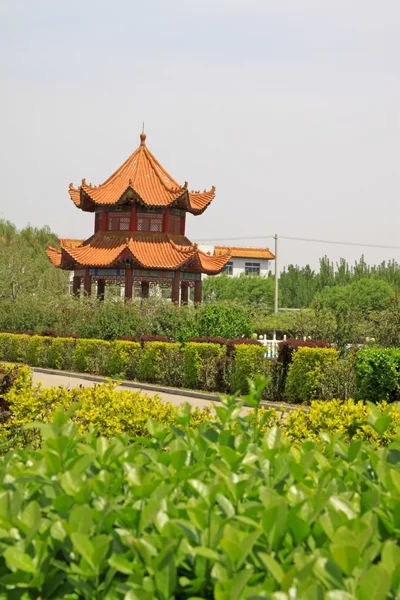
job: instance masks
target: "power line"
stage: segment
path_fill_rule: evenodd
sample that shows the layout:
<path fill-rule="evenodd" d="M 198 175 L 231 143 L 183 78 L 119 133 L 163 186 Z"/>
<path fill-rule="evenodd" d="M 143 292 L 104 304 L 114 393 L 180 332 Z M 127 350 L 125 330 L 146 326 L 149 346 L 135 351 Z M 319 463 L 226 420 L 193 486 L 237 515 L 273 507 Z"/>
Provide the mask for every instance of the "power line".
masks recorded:
<path fill-rule="evenodd" d="M 324 243 L 337 245 L 341 245 L 361 247 L 375 248 L 400 250 L 400 246 L 387 245 L 379 244 L 368 244 L 356 242 L 344 242 L 340 241 L 326 240 L 307 238 L 296 237 L 288 236 L 278 236 L 282 239 L 307 242 L 316 243 Z"/>
<path fill-rule="evenodd" d="M 319 243 L 335 245 L 351 246 L 369 248 L 383 249 L 400 250 L 400 246 L 379 244 L 368 244 L 364 243 L 334 240 L 329 240 L 299 237 L 279 235 L 279 238 L 292 241 L 299 241 L 313 243 Z M 220 238 L 217 242 L 227 241 L 270 239 L 275 237 L 272 235 L 261 235 L 259 236 L 240 236 L 225 238 Z M 216 243 L 216 240 L 210 238 L 198 240 L 198 242 L 212 242 Z"/>

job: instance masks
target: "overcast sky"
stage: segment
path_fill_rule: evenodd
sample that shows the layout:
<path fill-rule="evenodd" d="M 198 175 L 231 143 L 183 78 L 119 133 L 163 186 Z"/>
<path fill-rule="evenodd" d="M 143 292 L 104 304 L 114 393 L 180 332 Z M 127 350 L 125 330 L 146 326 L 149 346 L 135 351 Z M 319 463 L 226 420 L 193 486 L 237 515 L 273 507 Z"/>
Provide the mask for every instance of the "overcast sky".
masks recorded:
<path fill-rule="evenodd" d="M 143 120 L 147 136 L 147 146 L 177 181 L 189 181 L 189 189 L 217 188 L 217 197 L 202 216 L 188 218 L 187 234 L 193 241 L 241 236 L 280 235 L 399 246 L 400 214 L 400 0 L 262 0 L 112 0 L 0 0 L 0 175 L 1 179 L 0 216 L 21 226 L 47 224 L 62 237 L 89 237 L 93 230 L 93 215 L 76 210 L 67 193 L 69 182 L 79 185 L 82 178 L 96 185 L 105 180 L 137 147 Z M 400 263 L 400 250 L 374 250 L 281 240 L 279 262 L 317 265 L 320 255 L 355 260 L 363 252 L 370 263 L 395 257 Z M 273 245 L 273 239 L 231 241 L 232 245 Z"/>

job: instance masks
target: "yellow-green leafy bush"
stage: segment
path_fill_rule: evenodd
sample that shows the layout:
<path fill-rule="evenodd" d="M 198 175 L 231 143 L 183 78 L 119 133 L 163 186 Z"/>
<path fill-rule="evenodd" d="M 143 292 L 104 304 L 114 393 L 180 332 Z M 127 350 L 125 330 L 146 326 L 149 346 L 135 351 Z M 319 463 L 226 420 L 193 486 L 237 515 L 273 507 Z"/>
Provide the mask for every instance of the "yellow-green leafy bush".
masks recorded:
<path fill-rule="evenodd" d="M 0 333 L 0 359 L 9 362 L 27 362 L 27 350 L 31 336 L 23 334 Z"/>
<path fill-rule="evenodd" d="M 74 371 L 106 375 L 108 374 L 107 365 L 110 352 L 111 343 L 103 340 L 81 339 L 76 340 L 74 362 Z"/>
<path fill-rule="evenodd" d="M 289 367 L 285 390 L 285 394 L 288 399 L 294 402 L 308 402 L 317 398 L 320 381 L 326 368 L 330 365 L 337 363 L 339 359 L 339 355 L 338 351 L 330 348 L 317 348 L 299 347 L 294 354 L 292 362 Z"/>
<path fill-rule="evenodd" d="M 399 438 L 400 416 L 399 403 L 389 405 L 385 402 L 372 406 L 351 399 L 346 401 L 337 400 L 327 401 L 312 401 L 309 410 L 305 411 L 301 409 L 290 411 L 285 418 L 284 433 L 293 440 L 313 439 L 318 441 L 322 432 L 329 434 L 340 434 L 346 441 L 359 440 L 366 440 L 376 442 L 382 446 Z"/>
<path fill-rule="evenodd" d="M 110 344 L 110 353 L 107 365 L 107 371 L 109 376 L 129 379 L 134 380 L 138 378 L 138 369 L 141 352 L 141 346 L 139 342 L 115 341 Z"/>
<path fill-rule="evenodd" d="M 126 433 L 130 436 L 148 437 L 147 423 L 149 419 L 156 420 L 163 425 L 173 425 L 177 423 L 178 408 L 169 402 L 164 402 L 158 394 L 151 397 L 140 391 L 134 392 L 125 390 L 121 391 L 115 389 L 115 384 L 109 383 L 92 387 L 68 389 L 63 387 L 54 387 L 44 388 L 39 385 L 26 385 L 22 391 L 19 387 L 12 388 L 6 396 L 11 416 L 9 420 L 0 424 L 0 439 L 10 447 L 23 447 L 29 443 L 39 444 L 40 438 L 40 431 L 35 429 L 24 430 L 25 425 L 32 422 L 47 422 L 52 421 L 55 410 L 61 406 L 66 410 L 70 409 L 74 404 L 79 403 L 79 408 L 74 413 L 72 417 L 81 433 L 94 428 L 99 435 L 109 436 Z M 208 421 L 210 417 L 210 409 L 194 409 L 191 414 L 193 426 Z"/>

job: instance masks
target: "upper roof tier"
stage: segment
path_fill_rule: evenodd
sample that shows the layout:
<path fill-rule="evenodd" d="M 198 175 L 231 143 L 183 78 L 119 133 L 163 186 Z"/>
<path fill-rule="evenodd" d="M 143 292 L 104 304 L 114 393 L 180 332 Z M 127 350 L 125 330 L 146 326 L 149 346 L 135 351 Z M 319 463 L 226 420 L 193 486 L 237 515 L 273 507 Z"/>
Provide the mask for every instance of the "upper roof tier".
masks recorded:
<path fill-rule="evenodd" d="M 133 198 L 148 207 L 164 207 L 174 205 L 196 215 L 201 214 L 215 197 L 215 190 L 213 186 L 210 191 L 198 192 L 189 192 L 187 188 L 187 182 L 181 187 L 167 172 L 148 149 L 146 145 L 146 136 L 143 132 L 140 137 L 141 141 L 140 145 L 121 167 L 102 184 L 98 186 L 88 185 L 84 178 L 81 185 L 77 188 L 70 184 L 69 193 L 72 200 L 77 207 L 85 211 L 93 212 L 96 206 L 110 206 Z"/>

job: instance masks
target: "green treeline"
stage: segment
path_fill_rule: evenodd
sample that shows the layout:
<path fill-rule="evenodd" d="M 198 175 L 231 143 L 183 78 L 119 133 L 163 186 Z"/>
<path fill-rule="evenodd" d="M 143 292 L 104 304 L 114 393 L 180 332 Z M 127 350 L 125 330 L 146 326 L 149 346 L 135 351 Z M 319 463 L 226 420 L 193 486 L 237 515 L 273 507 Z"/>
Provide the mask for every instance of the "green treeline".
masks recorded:
<path fill-rule="evenodd" d="M 332 299 L 337 297 L 358 296 L 377 296 L 375 303 L 371 308 L 379 308 L 381 301 L 385 303 L 392 297 L 397 297 L 397 293 L 400 287 L 400 264 L 393 260 L 376 265 L 367 265 L 363 257 L 352 266 L 343 258 L 336 264 L 325 255 L 320 261 L 319 271 L 313 270 L 308 264 L 304 267 L 290 265 L 281 272 L 279 283 L 279 306 L 286 308 L 304 308 L 317 307 L 321 304 L 332 304 Z M 273 305 L 274 287 L 273 275 L 268 277 L 254 276 L 243 276 L 233 278 L 223 275 L 204 280 L 204 298 L 207 302 L 230 301 L 234 300 L 243 302 L 249 305 L 265 309 L 271 309 Z M 367 281 L 372 283 L 359 284 L 361 281 Z"/>
<path fill-rule="evenodd" d="M 14 224 L 0 219 L 0 300 L 15 300 L 25 297 L 31 297 L 39 294 L 43 297 L 50 296 L 60 296 L 68 291 L 69 274 L 53 267 L 48 258 L 45 251 L 48 243 L 58 246 L 58 237 L 46 226 L 39 229 L 28 226 L 18 232 Z"/>

